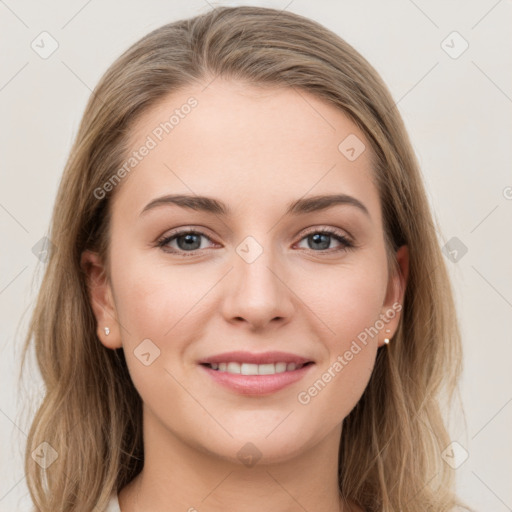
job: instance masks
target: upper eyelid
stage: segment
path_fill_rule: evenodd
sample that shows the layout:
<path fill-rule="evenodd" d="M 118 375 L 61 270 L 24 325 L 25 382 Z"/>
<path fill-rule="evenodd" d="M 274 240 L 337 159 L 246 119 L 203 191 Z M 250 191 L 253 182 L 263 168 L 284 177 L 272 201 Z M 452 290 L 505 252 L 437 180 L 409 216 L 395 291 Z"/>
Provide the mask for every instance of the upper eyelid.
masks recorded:
<path fill-rule="evenodd" d="M 185 226 L 181 228 L 177 228 L 159 237 L 159 239 L 162 239 L 180 235 L 181 234 L 194 233 L 202 235 L 211 238 L 211 237 L 208 233 L 208 229 L 204 227 Z M 318 226 L 313 226 L 306 228 L 305 235 L 313 232 L 330 231 L 342 233 L 346 233 L 347 237 L 352 238 L 351 234 L 345 229 L 337 227 L 325 225 Z M 298 236 L 299 232 L 296 236 Z"/>

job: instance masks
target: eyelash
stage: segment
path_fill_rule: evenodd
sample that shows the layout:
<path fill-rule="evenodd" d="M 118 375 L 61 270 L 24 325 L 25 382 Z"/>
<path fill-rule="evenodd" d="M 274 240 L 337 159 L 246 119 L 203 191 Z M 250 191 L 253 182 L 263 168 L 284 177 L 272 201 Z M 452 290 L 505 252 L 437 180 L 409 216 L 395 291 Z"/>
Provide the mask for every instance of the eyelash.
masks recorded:
<path fill-rule="evenodd" d="M 323 254 L 350 250 L 356 248 L 355 244 L 350 241 L 347 237 L 343 235 L 337 230 L 333 228 L 317 228 L 306 233 L 299 241 L 299 242 L 312 235 L 317 234 L 330 235 L 343 245 L 341 248 L 335 249 L 325 249 L 317 251 L 310 249 L 305 249 L 312 252 Z M 170 242 L 182 236 L 189 234 L 203 236 L 211 241 L 211 239 L 203 232 L 191 229 L 185 229 L 172 233 L 157 241 L 157 247 L 161 248 L 165 253 L 176 254 L 183 257 L 195 256 L 197 252 L 204 249 L 196 249 L 191 251 L 177 250 L 175 249 L 169 250 L 165 248 Z"/>

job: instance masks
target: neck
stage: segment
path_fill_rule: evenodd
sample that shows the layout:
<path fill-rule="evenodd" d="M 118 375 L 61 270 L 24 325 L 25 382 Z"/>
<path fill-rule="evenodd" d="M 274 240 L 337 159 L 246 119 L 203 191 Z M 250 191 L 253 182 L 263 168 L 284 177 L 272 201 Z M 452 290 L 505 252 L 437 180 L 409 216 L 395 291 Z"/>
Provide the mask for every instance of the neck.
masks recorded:
<path fill-rule="evenodd" d="M 252 466 L 203 451 L 197 446 L 192 446 L 169 430 L 145 409 L 144 416 L 144 468 L 136 478 L 119 492 L 119 501 L 122 512 L 176 512 L 195 512 L 206 509 L 212 512 L 219 512 L 235 508 L 247 512 L 259 512 L 263 509 L 279 512 L 300 512 L 316 510 L 327 512 L 344 512 L 360 510 L 356 507 L 351 508 L 340 499 L 338 484 L 338 454 L 341 431 L 341 424 L 327 434 L 319 444 L 304 449 L 283 461 L 270 463 L 264 456 Z"/>

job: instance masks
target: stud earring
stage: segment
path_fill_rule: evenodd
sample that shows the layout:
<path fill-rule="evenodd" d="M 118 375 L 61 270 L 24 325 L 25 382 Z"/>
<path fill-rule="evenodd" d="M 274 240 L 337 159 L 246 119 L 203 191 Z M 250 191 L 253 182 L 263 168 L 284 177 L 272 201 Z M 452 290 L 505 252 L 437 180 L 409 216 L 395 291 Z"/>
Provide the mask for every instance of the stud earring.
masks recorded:
<path fill-rule="evenodd" d="M 384 341 L 385 344 L 388 344 L 390 340 L 387 338 L 385 338 Z"/>
<path fill-rule="evenodd" d="M 105 327 L 104 329 L 106 337 L 107 336 L 110 334 L 110 330 L 109 327 Z"/>

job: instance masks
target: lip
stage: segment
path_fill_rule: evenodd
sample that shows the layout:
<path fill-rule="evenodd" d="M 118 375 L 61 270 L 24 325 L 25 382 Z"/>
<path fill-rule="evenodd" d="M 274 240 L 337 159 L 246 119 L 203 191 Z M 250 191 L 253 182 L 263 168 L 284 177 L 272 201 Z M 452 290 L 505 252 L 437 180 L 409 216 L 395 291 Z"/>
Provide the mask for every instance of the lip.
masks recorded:
<path fill-rule="evenodd" d="M 277 351 L 272 351 L 260 353 L 253 353 L 245 351 L 233 351 L 219 354 L 200 360 L 198 364 L 207 364 L 227 362 L 241 362 L 256 364 L 265 364 L 282 362 L 289 363 L 294 363 L 297 365 L 304 364 L 308 362 L 314 362 L 313 360 L 295 354 Z"/>
<path fill-rule="evenodd" d="M 260 396 L 274 393 L 300 380 L 315 366 L 312 360 L 293 354 L 281 352 L 267 352 L 258 354 L 240 351 L 215 355 L 199 362 L 199 368 L 217 383 L 231 390 L 243 395 L 253 395 Z M 251 375 L 233 374 L 212 369 L 205 364 L 221 363 L 222 362 L 242 362 L 256 364 L 264 364 L 281 362 L 294 363 L 298 365 L 305 364 L 301 368 L 271 375 Z"/>

